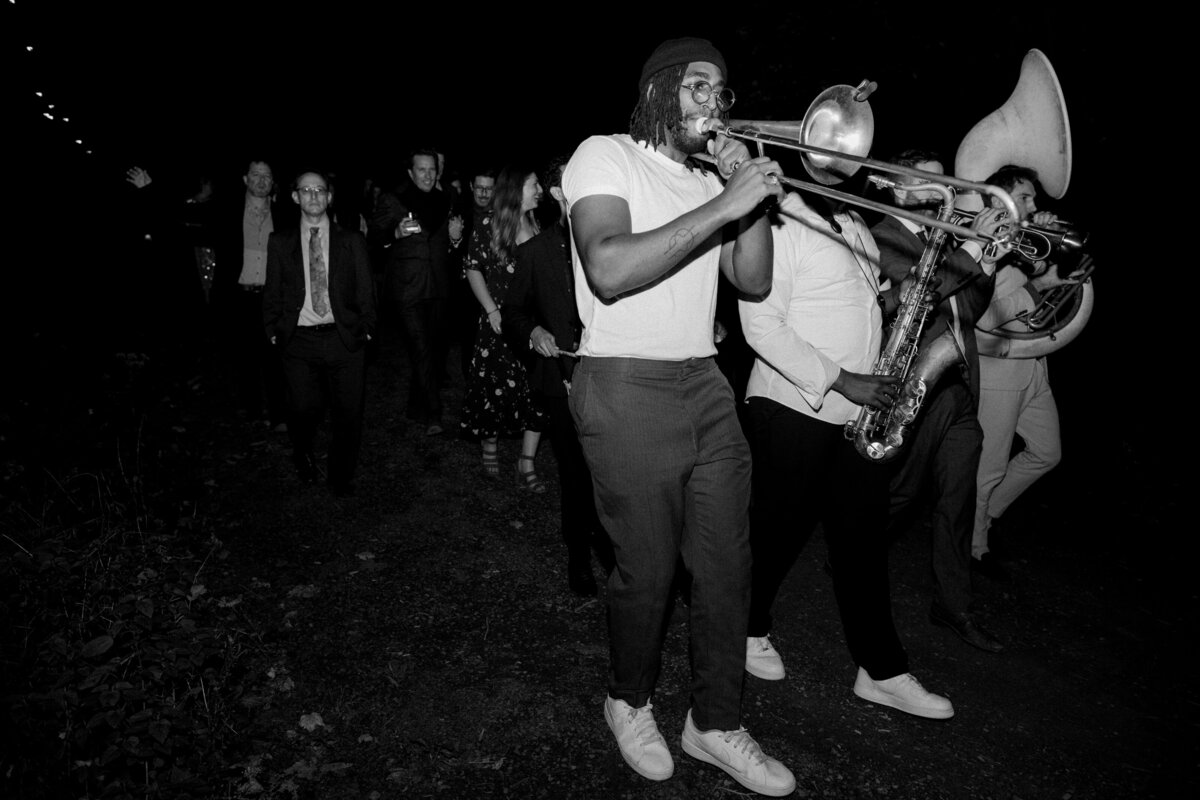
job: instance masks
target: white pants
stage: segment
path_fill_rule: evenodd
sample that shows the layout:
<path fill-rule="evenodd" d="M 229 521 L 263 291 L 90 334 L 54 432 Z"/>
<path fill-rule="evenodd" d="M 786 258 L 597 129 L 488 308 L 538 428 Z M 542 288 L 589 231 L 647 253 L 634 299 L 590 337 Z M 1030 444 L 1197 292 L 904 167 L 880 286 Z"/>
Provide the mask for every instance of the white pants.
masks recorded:
<path fill-rule="evenodd" d="M 979 418 L 984 434 L 983 447 L 977 475 L 976 511 L 972 543 L 972 555 L 977 558 L 988 551 L 988 533 L 992 520 L 998 518 L 1032 484 L 1061 461 L 1061 445 L 1058 412 L 1048 379 L 1045 362 L 1040 358 L 1035 361 L 1033 378 L 1025 388 L 1017 390 L 981 388 Z M 1009 459 L 1014 433 L 1021 435 L 1025 448 Z"/>

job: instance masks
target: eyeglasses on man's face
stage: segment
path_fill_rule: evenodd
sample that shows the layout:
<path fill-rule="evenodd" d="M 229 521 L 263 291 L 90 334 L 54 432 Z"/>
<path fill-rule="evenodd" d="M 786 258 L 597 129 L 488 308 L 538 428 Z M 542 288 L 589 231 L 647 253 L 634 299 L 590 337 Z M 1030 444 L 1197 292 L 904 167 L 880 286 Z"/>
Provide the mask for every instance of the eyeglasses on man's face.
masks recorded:
<path fill-rule="evenodd" d="M 324 187 L 307 186 L 296 189 L 298 193 L 304 196 L 311 197 L 326 196 L 329 192 L 328 188 Z"/>
<path fill-rule="evenodd" d="M 693 101 L 698 105 L 705 105 L 715 97 L 716 107 L 723 112 L 729 110 L 735 102 L 736 98 L 733 90 L 726 88 L 714 93 L 713 85 L 705 81 L 698 81 L 691 84 L 681 84 L 681 88 L 690 89 Z"/>

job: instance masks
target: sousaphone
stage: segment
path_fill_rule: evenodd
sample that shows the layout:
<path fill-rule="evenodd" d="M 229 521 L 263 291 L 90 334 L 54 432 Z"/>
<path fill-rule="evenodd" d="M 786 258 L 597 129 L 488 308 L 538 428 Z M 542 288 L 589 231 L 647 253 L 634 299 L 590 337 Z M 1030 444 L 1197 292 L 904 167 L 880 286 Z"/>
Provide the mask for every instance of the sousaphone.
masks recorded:
<path fill-rule="evenodd" d="M 1024 57 L 1017 86 L 1004 104 L 975 125 L 961 142 L 955 158 L 955 176 L 981 182 L 1003 166 L 1011 164 L 1036 170 L 1043 192 L 1057 200 L 1064 196 L 1069 186 L 1072 160 L 1070 126 L 1061 86 L 1049 61 L 1041 51 L 1033 48 Z M 1095 301 L 1089 258 L 1084 259 L 1088 266 L 1077 284 L 1064 285 L 1046 293 L 1041 304 L 1033 311 L 996 329 L 976 331 L 980 355 L 1004 358 L 1035 358 L 1051 353 L 1075 339 L 1088 321 Z M 978 212 L 984 205 L 978 194 L 960 194 L 958 206 L 967 212 Z"/>

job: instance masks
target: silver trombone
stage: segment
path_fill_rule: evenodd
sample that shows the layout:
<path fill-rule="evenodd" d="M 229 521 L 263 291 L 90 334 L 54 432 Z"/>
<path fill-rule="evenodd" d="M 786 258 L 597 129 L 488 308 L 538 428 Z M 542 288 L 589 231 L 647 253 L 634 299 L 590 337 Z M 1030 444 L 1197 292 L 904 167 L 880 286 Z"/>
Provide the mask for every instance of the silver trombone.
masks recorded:
<path fill-rule="evenodd" d="M 766 144 L 801 151 L 804 168 L 815 181 L 803 181 L 779 175 L 777 180 L 788 186 L 914 222 L 919 225 L 940 228 L 958 237 L 988 244 L 1007 245 L 1027 226 L 1024 221 L 995 236 L 984 234 L 952 221 L 945 221 L 834 189 L 830 185 L 852 177 L 862 165 L 881 172 L 910 177 L 927 184 L 935 184 L 997 198 L 1014 221 L 1021 218 L 1012 197 L 1001 187 L 893 164 L 866 157 L 873 139 L 873 115 L 867 98 L 876 85 L 866 80 L 857 87 L 838 85 L 825 90 L 812 102 L 802 122 L 733 120 L 725 121 L 701 116 L 693 122 L 697 134 L 712 133 L 756 143 L 760 157 Z M 882 176 L 872 175 L 867 179 L 882 188 L 898 184 Z M 716 163 L 711 156 L 697 155 L 703 160 Z M 906 189 L 928 188 L 905 185 Z"/>

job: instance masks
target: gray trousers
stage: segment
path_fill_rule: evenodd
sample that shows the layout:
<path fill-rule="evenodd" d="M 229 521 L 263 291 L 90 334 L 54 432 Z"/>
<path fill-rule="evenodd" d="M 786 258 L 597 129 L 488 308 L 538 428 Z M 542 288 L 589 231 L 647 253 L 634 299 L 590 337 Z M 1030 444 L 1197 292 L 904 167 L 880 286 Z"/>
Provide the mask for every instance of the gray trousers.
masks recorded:
<path fill-rule="evenodd" d="M 737 419 L 732 389 L 712 358 L 677 361 L 584 357 L 573 375 L 570 406 L 593 479 L 598 514 L 614 545 L 616 565 L 608 580 L 608 621 L 610 644 L 609 695 L 638 708 L 650 700 L 661 666 L 661 650 L 670 608 L 673 577 L 680 554 L 692 580 L 689 622 L 692 716 L 699 730 L 739 728 L 749 602 L 751 558 L 748 531 L 751 472 L 750 450 Z"/>

